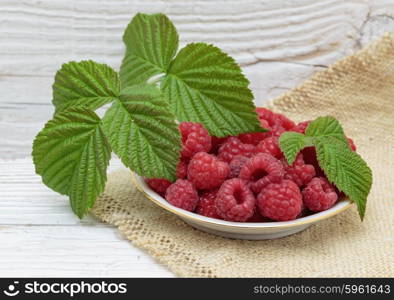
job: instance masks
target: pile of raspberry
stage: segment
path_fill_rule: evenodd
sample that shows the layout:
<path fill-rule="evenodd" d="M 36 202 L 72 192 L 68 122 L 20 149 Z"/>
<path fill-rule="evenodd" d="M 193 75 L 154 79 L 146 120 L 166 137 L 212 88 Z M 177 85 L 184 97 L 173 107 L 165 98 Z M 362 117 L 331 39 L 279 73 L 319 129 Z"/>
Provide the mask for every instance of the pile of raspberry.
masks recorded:
<path fill-rule="evenodd" d="M 310 121 L 303 122 L 296 124 L 282 114 L 275 113 L 265 107 L 256 109 L 262 127 L 270 131 L 262 133 L 249 133 L 223 138 L 211 137 L 208 132 L 201 124 L 189 122 L 183 122 L 178 126 L 182 136 L 182 145 L 181 157 L 177 167 L 177 180 L 173 183 L 165 179 L 145 179 L 149 186 L 174 206 L 205 216 L 213 218 L 239 222 L 252 222 L 285 221 L 302 217 L 312 213 L 327 210 L 336 203 L 340 194 L 337 188 L 328 181 L 316 158 L 316 153 L 314 147 L 305 148 L 298 155 L 293 164 L 289 166 L 279 146 L 278 141 L 281 134 L 287 131 L 304 133 Z M 355 152 L 356 148 L 351 139 L 348 139 L 350 148 Z"/>

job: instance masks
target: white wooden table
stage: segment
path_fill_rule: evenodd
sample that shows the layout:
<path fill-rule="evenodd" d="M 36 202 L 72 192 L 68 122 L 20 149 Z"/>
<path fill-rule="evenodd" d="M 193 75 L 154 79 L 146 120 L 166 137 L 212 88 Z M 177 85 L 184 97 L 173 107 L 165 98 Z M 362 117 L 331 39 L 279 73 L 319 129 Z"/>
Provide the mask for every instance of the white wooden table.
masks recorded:
<path fill-rule="evenodd" d="M 313 73 L 360 48 L 369 41 L 387 31 L 394 31 L 394 0 L 363 1 L 299 0 L 266 1 L 250 0 L 193 1 L 175 0 L 168 2 L 156 0 L 152 1 L 122 0 L 111 1 L 63 0 L 1 0 L 0 5 L 0 276 L 126 276 L 165 277 L 173 275 L 140 250 L 133 247 L 111 227 L 103 224 L 90 217 L 80 220 L 72 214 L 66 198 L 51 191 L 43 185 L 34 173 L 30 157 L 31 145 L 34 136 L 54 112 L 50 104 L 53 76 L 62 63 L 72 60 L 92 59 L 118 68 L 123 54 L 122 34 L 125 27 L 133 15 L 138 12 L 162 12 L 168 14 L 178 28 L 182 44 L 194 41 L 214 43 L 235 57 L 242 66 L 249 79 L 258 105 L 262 104 L 297 85 Z M 113 161 L 111 170 L 120 165 L 118 161 Z"/>

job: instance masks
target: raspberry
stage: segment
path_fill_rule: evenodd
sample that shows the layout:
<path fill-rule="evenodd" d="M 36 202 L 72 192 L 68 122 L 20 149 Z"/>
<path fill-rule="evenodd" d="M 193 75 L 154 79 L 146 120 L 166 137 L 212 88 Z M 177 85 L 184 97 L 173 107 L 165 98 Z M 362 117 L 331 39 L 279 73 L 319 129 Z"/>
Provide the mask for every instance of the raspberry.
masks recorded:
<path fill-rule="evenodd" d="M 247 186 L 246 182 L 238 178 L 234 178 L 228 180 L 223 183 L 218 192 L 216 198 L 215 202 L 217 213 L 225 220 L 243 222 L 250 218 L 253 214 L 256 200 L 251 190 Z"/>
<path fill-rule="evenodd" d="M 282 127 L 282 126 L 275 124 L 277 125 L 272 126 L 270 130 L 270 136 L 277 137 L 281 137 L 279 136 L 287 130 Z"/>
<path fill-rule="evenodd" d="M 212 189 L 216 187 L 220 186 L 227 177 L 230 171 L 228 164 L 224 162 L 220 161 L 214 156 L 210 154 L 204 152 L 200 152 L 195 154 L 189 164 L 188 169 L 188 178 L 194 185 L 198 189 Z"/>
<path fill-rule="evenodd" d="M 349 146 L 350 147 L 352 151 L 356 151 L 356 146 L 354 142 L 351 138 L 347 138 Z"/>
<path fill-rule="evenodd" d="M 306 207 L 310 210 L 316 212 L 323 211 L 328 209 L 334 205 L 338 198 L 337 194 L 334 187 L 323 177 L 315 177 L 307 185 L 302 192 L 303 197 L 303 201 Z"/>
<path fill-rule="evenodd" d="M 188 165 L 186 160 L 182 159 L 178 163 L 176 171 L 176 175 L 178 179 L 184 179 L 187 175 L 187 167 Z"/>
<path fill-rule="evenodd" d="M 290 130 L 296 132 L 303 134 L 304 134 L 307 127 L 311 121 L 309 119 L 308 121 L 304 121 L 299 123 L 294 127 Z"/>
<path fill-rule="evenodd" d="M 265 120 L 268 124 L 268 126 L 273 126 L 276 122 L 275 117 L 275 113 L 270 110 L 266 108 L 256 108 L 256 111 L 258 115 L 260 120 Z"/>
<path fill-rule="evenodd" d="M 231 138 L 228 138 L 227 142 L 220 147 L 218 153 L 218 157 L 219 159 L 228 163 L 237 155 L 243 155 L 249 157 L 253 156 L 255 153 L 255 146 L 250 144 L 243 144 L 238 138 L 234 137 L 229 137 Z"/>
<path fill-rule="evenodd" d="M 260 107 L 256 109 L 257 114 L 259 115 L 260 123 L 265 128 L 269 129 L 270 131 L 265 133 L 266 138 L 267 137 L 274 136 L 278 137 L 284 132 L 290 130 L 295 126 L 294 122 L 289 119 L 283 115 L 281 114 L 274 113 L 274 112 L 266 108 L 265 108 Z"/>
<path fill-rule="evenodd" d="M 181 152 L 181 156 L 188 158 L 192 157 L 195 153 L 200 152 L 209 152 L 211 148 L 211 138 L 208 132 L 202 125 L 198 123 L 188 122 L 182 122 L 179 126 L 180 131 L 182 136 L 182 142 L 183 144 Z"/>
<path fill-rule="evenodd" d="M 250 186 L 252 190 L 256 194 L 260 192 L 263 187 L 270 183 L 278 182 L 282 179 L 284 175 L 284 171 L 282 163 L 280 161 L 269 155 L 264 153 L 260 153 L 262 154 L 258 154 L 245 163 L 240 172 L 239 178 L 243 179 L 247 181 L 251 181 Z"/>
<path fill-rule="evenodd" d="M 148 184 L 150 188 L 162 196 L 165 194 L 167 189 L 172 183 L 166 179 L 154 178 L 148 178 L 146 179 L 145 180 L 147 184 Z"/>
<path fill-rule="evenodd" d="M 259 153 L 264 153 L 269 154 L 278 159 L 279 159 L 283 157 L 283 153 L 281 151 L 279 146 L 278 137 L 276 137 L 272 136 L 265 139 L 260 142 L 256 147 L 256 152 Z"/>
<path fill-rule="evenodd" d="M 198 202 L 199 198 L 197 192 L 190 181 L 179 179 L 176 182 L 169 186 L 165 194 L 165 199 L 171 204 L 177 207 L 184 209 L 188 211 L 194 211 Z"/>
<path fill-rule="evenodd" d="M 257 199 L 257 205 L 262 215 L 276 221 L 283 221 L 292 220 L 296 218 L 301 212 L 302 206 L 302 196 L 299 187 L 293 182 L 289 180 L 283 180 L 279 183 L 273 183 L 268 185 L 258 194 Z"/>
<path fill-rule="evenodd" d="M 270 129 L 270 125 L 269 124 L 266 120 L 262 119 L 259 119 L 260 123 L 260 125 L 261 127 L 266 129 Z M 267 136 L 268 138 L 267 132 L 264 133 L 266 138 Z"/>
<path fill-rule="evenodd" d="M 275 115 L 276 115 L 277 124 L 279 125 L 287 131 L 291 130 L 294 126 L 295 128 L 295 123 L 291 120 L 285 116 L 281 114 L 276 113 Z"/>
<path fill-rule="evenodd" d="M 220 138 L 215 136 L 211 136 L 211 141 L 212 145 L 211 149 L 211 153 L 215 153 L 216 154 L 221 145 L 222 145 L 227 141 L 228 137 L 224 137 Z"/>
<path fill-rule="evenodd" d="M 220 217 L 217 213 L 216 210 L 215 201 L 218 190 L 219 189 L 214 189 L 216 190 L 207 191 L 205 192 L 201 195 L 199 203 L 197 204 L 196 211 L 199 214 L 204 216 L 213 218 L 220 219 Z"/>
<path fill-rule="evenodd" d="M 314 166 L 309 164 L 305 164 L 302 153 L 299 153 L 296 158 L 293 164 L 290 167 L 284 159 L 283 161 L 285 172 L 284 178 L 287 179 L 294 181 L 299 187 L 302 187 L 309 183 L 316 174 Z"/>
<path fill-rule="evenodd" d="M 306 147 L 308 148 L 304 148 L 301 152 L 302 153 L 305 164 L 312 165 L 315 169 L 316 176 L 325 176 L 324 172 L 321 168 L 319 164 L 317 159 L 315 147 Z"/>
<path fill-rule="evenodd" d="M 257 108 L 256 111 L 259 116 L 260 121 L 262 119 L 266 121 L 268 123 L 269 129 L 274 132 L 278 135 L 280 131 L 286 131 L 290 130 L 295 126 L 294 122 L 289 119 L 285 116 L 281 114 L 272 112 L 272 111 L 266 108 Z"/>
<path fill-rule="evenodd" d="M 238 137 L 241 141 L 242 142 L 246 144 L 251 144 L 256 146 L 260 142 L 267 137 L 271 136 L 271 132 L 253 132 L 251 133 L 245 133 L 238 135 Z M 256 108 L 256 111 L 259 116 L 259 119 L 261 127 L 270 130 L 271 128 L 270 123 L 262 117 L 265 113 L 266 111 L 272 113 L 272 112 L 264 108 Z"/>
<path fill-rule="evenodd" d="M 230 173 L 228 177 L 230 178 L 234 178 L 238 177 L 239 174 L 241 169 L 243 166 L 249 159 L 248 157 L 240 155 L 236 155 L 231 161 L 229 165 L 230 169 Z"/>
<path fill-rule="evenodd" d="M 266 137 L 266 132 L 254 132 L 252 133 L 245 133 L 238 135 L 238 137 L 243 143 L 248 144 L 256 145 Z"/>

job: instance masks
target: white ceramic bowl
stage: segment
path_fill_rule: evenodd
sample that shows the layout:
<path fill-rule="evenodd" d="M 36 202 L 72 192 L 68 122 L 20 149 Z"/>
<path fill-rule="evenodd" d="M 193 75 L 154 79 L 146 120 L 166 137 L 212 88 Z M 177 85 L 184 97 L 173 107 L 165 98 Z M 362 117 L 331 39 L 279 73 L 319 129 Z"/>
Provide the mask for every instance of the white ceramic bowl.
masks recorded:
<path fill-rule="evenodd" d="M 175 214 L 187 223 L 196 228 L 209 233 L 229 238 L 252 240 L 274 239 L 290 235 L 301 231 L 313 224 L 342 212 L 351 206 L 351 202 L 346 199 L 342 199 L 336 203 L 333 207 L 325 211 L 290 221 L 278 222 L 245 223 L 237 222 L 233 222 L 215 219 L 199 215 L 176 207 L 167 202 L 166 200 L 151 189 L 146 183 L 142 177 L 132 173 L 132 181 L 141 192 L 149 199 L 166 210 Z"/>

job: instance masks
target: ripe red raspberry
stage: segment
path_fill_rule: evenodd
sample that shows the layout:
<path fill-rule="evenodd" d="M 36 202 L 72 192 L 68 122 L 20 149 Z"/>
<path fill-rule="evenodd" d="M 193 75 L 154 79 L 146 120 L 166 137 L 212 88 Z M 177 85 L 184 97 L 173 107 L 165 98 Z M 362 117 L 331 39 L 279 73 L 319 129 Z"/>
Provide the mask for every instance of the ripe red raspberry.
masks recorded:
<path fill-rule="evenodd" d="M 347 138 L 349 146 L 350 147 L 352 151 L 356 151 L 356 146 L 354 142 L 351 138 Z"/>
<path fill-rule="evenodd" d="M 279 125 L 275 125 L 271 127 L 270 132 L 271 135 L 270 136 L 276 137 L 280 137 L 282 133 L 283 133 L 287 131 L 286 129 Z"/>
<path fill-rule="evenodd" d="M 295 125 L 295 123 L 284 115 L 282 114 L 276 113 L 276 118 L 278 126 L 279 125 L 287 131 L 291 130 Z"/>
<path fill-rule="evenodd" d="M 283 161 L 285 172 L 284 178 L 287 179 L 294 181 L 299 187 L 302 187 L 309 183 L 316 174 L 314 166 L 309 164 L 305 164 L 302 153 L 299 153 L 291 166 L 289 166 L 287 162 L 284 158 Z"/>
<path fill-rule="evenodd" d="M 273 134 L 270 132 L 253 132 L 251 133 L 245 133 L 238 135 L 238 137 L 241 141 L 242 142 L 246 144 L 258 145 L 258 143 L 267 137 L 271 136 Z M 270 113 L 272 112 L 264 108 L 257 108 L 256 111 L 259 117 L 259 119 L 261 127 L 270 130 L 272 129 L 268 121 L 263 118 L 261 118 L 260 114 L 264 114 L 265 111 L 269 111 Z"/>
<path fill-rule="evenodd" d="M 184 179 L 187 175 L 187 168 L 188 164 L 186 160 L 185 159 L 181 159 L 178 164 L 177 167 L 176 171 L 176 175 L 178 179 Z"/>
<path fill-rule="evenodd" d="M 272 126 L 276 123 L 275 118 L 275 113 L 272 111 L 266 108 L 258 107 L 260 108 L 256 108 L 256 111 L 260 120 L 265 120 L 268 124 L 268 126 Z"/>
<path fill-rule="evenodd" d="M 150 188 L 162 196 L 166 193 L 167 188 L 172 184 L 169 180 L 165 179 L 155 178 L 150 178 L 145 179 L 145 180 L 147 184 L 148 184 Z"/>
<path fill-rule="evenodd" d="M 215 201 L 218 190 L 219 189 L 214 189 L 216 190 L 207 191 L 203 193 L 200 197 L 199 203 L 197 205 L 196 209 L 196 213 L 197 213 L 204 216 L 219 219 L 221 219 L 216 210 Z"/>
<path fill-rule="evenodd" d="M 260 125 L 261 127 L 266 129 L 270 129 L 270 127 L 269 123 L 265 120 L 260 118 L 259 121 L 260 121 Z M 269 132 L 265 132 L 264 135 L 265 133 L 265 137 L 268 137 L 267 133 Z"/>
<path fill-rule="evenodd" d="M 231 138 L 228 138 L 227 142 L 220 147 L 218 153 L 218 157 L 219 159 L 228 163 L 237 155 L 241 155 L 249 157 L 253 156 L 255 153 L 255 146 L 250 144 L 243 144 L 238 138 L 234 137 L 229 137 Z"/>
<path fill-rule="evenodd" d="M 239 134 L 238 137 L 239 139 L 242 143 L 256 145 L 266 137 L 266 132 L 254 132 L 252 133 L 247 133 Z"/>
<path fill-rule="evenodd" d="M 284 175 L 284 170 L 283 166 L 281 162 L 270 155 L 263 153 L 258 154 L 245 163 L 240 172 L 239 177 L 240 178 L 250 182 L 250 186 L 253 192 L 257 194 L 268 184 L 281 181 Z"/>
<path fill-rule="evenodd" d="M 227 141 L 228 137 L 224 137 L 220 138 L 215 136 L 211 136 L 211 145 L 212 143 L 211 151 L 209 152 L 216 154 L 221 145 L 222 145 Z"/>
<path fill-rule="evenodd" d="M 183 144 L 181 152 L 181 156 L 188 158 L 192 157 L 195 153 L 200 152 L 209 152 L 211 148 L 211 138 L 208 132 L 202 125 L 198 123 L 188 122 L 181 122 L 179 126 L 180 131 L 182 136 L 182 142 Z"/>
<path fill-rule="evenodd" d="M 303 201 L 306 207 L 313 212 L 317 212 L 326 210 L 330 208 L 334 205 L 338 198 L 337 194 L 334 187 L 328 182 L 326 178 L 320 177 L 314 177 L 303 190 L 302 193 L 303 197 Z"/>
<path fill-rule="evenodd" d="M 272 111 L 266 108 L 257 108 L 256 111 L 259 116 L 259 119 L 265 120 L 268 124 L 269 128 L 272 132 L 271 136 L 279 136 L 282 132 L 291 130 L 294 126 L 295 128 L 295 123 L 282 114 L 272 112 Z"/>
<path fill-rule="evenodd" d="M 273 136 L 265 139 L 260 142 L 256 147 L 256 152 L 259 153 L 264 153 L 269 154 L 278 159 L 282 158 L 283 154 L 279 146 L 278 137 Z"/>
<path fill-rule="evenodd" d="M 210 154 L 204 152 L 200 152 L 194 155 L 188 166 L 188 178 L 194 185 L 198 189 L 212 189 L 216 187 L 220 186 L 227 177 L 230 171 L 228 164 L 224 162 L 220 161 L 214 156 Z"/>
<path fill-rule="evenodd" d="M 192 183 L 186 180 L 179 179 L 168 188 L 165 195 L 165 199 L 171 204 L 177 207 L 184 209 L 188 211 L 194 211 L 199 200 L 197 192 Z"/>
<path fill-rule="evenodd" d="M 243 166 L 249 159 L 248 157 L 241 155 L 236 155 L 231 161 L 229 165 L 230 169 L 229 178 L 234 178 L 238 177 L 239 173 Z"/>
<path fill-rule="evenodd" d="M 253 214 L 256 200 L 251 190 L 247 186 L 246 182 L 238 178 L 234 178 L 228 180 L 223 183 L 218 192 L 216 198 L 215 202 L 217 213 L 225 220 L 232 221 L 243 222 L 250 218 Z"/>
<path fill-rule="evenodd" d="M 317 159 L 315 147 L 306 147 L 308 148 L 304 148 L 301 152 L 302 153 L 305 164 L 310 165 L 312 165 L 315 169 L 316 176 L 325 176 L 324 172 L 321 168 L 319 164 Z"/>
<path fill-rule="evenodd" d="M 293 182 L 289 180 L 283 180 L 279 183 L 272 183 L 267 186 L 258 194 L 257 199 L 257 204 L 261 214 L 264 216 L 277 221 L 284 221 L 296 219 L 297 216 L 301 213 L 302 205 L 302 196 L 299 187 Z"/>
<path fill-rule="evenodd" d="M 311 121 L 309 119 L 308 121 L 304 121 L 299 123 L 294 127 L 290 130 L 296 132 L 303 134 L 305 133 L 306 128 L 307 128 Z"/>

